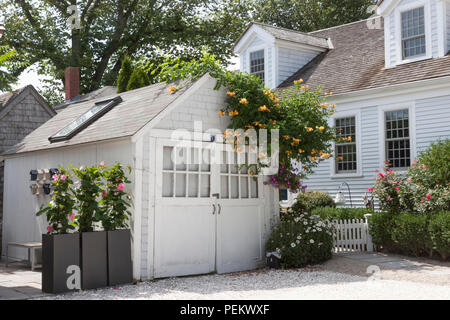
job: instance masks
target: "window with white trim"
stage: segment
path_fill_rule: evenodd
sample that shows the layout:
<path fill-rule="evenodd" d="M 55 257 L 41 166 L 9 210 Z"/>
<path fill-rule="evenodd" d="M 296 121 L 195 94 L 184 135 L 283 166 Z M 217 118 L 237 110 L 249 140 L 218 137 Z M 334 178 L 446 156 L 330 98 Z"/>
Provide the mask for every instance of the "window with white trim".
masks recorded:
<path fill-rule="evenodd" d="M 357 173 L 357 157 L 356 134 L 356 120 L 354 116 L 351 117 L 348 117 L 335 119 L 335 125 L 337 133 L 337 138 L 335 146 L 335 151 L 336 155 L 335 160 L 336 173 Z"/>
<path fill-rule="evenodd" d="M 425 24 L 424 7 L 420 7 L 407 11 L 401 13 L 401 23 L 402 45 L 403 59 L 426 55 Z"/>
<path fill-rule="evenodd" d="M 385 126 L 386 138 L 385 142 L 386 158 L 392 168 L 405 168 L 410 166 L 411 160 L 409 125 L 409 113 L 408 109 L 401 110 L 389 111 L 385 112 Z"/>
<path fill-rule="evenodd" d="M 251 52 L 250 55 L 250 74 L 256 75 L 257 76 L 264 82 L 265 79 L 264 74 L 265 70 L 264 69 L 265 60 L 264 62 L 264 50 L 258 50 L 260 51 Z"/>

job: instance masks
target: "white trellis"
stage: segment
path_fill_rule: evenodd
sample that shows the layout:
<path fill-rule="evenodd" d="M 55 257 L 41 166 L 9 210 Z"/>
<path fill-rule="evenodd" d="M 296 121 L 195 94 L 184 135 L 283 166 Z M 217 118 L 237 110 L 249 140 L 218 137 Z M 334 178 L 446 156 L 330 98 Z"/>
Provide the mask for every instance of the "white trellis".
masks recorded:
<path fill-rule="evenodd" d="M 334 227 L 333 237 L 334 243 L 334 252 L 363 251 L 373 252 L 373 246 L 372 239 L 369 232 L 368 217 L 370 217 L 370 214 L 366 214 L 364 219 L 339 220 L 335 220 L 332 222 Z"/>

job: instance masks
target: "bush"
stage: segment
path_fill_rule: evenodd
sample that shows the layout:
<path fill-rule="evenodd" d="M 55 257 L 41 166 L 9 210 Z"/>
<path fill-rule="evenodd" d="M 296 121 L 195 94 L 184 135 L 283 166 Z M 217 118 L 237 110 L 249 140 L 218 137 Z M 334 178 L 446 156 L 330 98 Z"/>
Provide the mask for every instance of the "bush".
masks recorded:
<path fill-rule="evenodd" d="M 126 91 L 130 91 L 136 89 L 146 86 L 150 84 L 150 82 L 149 78 L 147 74 L 142 68 L 138 67 L 134 69 L 134 70 L 130 77 L 130 79 L 127 85 L 126 90 Z"/>
<path fill-rule="evenodd" d="M 419 154 L 418 161 L 419 164 L 424 164 L 428 170 L 427 175 L 429 178 L 430 185 L 427 187 L 433 187 L 437 185 L 444 186 L 449 184 L 450 178 L 450 138 L 445 140 L 436 142 L 430 145 L 428 149 L 423 152 Z"/>
<path fill-rule="evenodd" d="M 312 211 L 312 214 L 319 215 L 322 219 L 335 220 L 340 220 L 361 219 L 365 219 L 364 214 L 373 214 L 373 210 L 364 208 L 341 208 L 325 207 L 323 208 L 317 208 Z"/>
<path fill-rule="evenodd" d="M 429 231 L 431 238 L 434 251 L 435 249 L 445 261 L 450 255 L 450 211 L 443 211 L 433 216 L 432 217 L 429 222 Z"/>
<path fill-rule="evenodd" d="M 281 256 L 281 265 L 283 268 L 296 267 L 303 267 L 307 265 L 311 265 L 321 263 L 331 258 L 332 254 L 333 242 L 331 224 L 327 221 L 322 220 L 317 215 L 301 214 L 292 219 L 281 221 L 279 225 L 274 228 L 270 237 L 267 242 L 266 247 L 267 251 L 277 251 Z"/>
<path fill-rule="evenodd" d="M 375 212 L 369 221 L 369 231 L 372 238 L 374 244 L 380 249 L 391 251 L 397 251 L 397 247 L 395 243 L 392 239 L 392 232 L 394 225 L 394 221 L 395 215 L 387 212 Z"/>
<path fill-rule="evenodd" d="M 394 221 L 391 236 L 397 247 L 405 254 L 411 254 L 416 256 L 420 256 L 427 253 L 431 256 L 432 252 L 431 238 L 428 229 L 428 217 L 425 215 L 406 213 L 402 213 L 394 218 Z"/>
<path fill-rule="evenodd" d="M 318 191 L 305 191 L 307 192 L 302 192 L 297 196 L 297 200 L 295 204 L 292 206 L 293 212 L 303 213 L 306 212 L 310 213 L 317 208 L 330 207 L 334 208 L 335 204 L 332 198 L 328 194 Z"/>

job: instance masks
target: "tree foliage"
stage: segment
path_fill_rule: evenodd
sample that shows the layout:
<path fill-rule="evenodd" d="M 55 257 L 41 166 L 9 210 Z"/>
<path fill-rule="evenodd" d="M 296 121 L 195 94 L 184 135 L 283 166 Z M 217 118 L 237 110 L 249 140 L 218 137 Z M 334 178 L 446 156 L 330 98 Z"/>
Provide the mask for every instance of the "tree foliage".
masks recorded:
<path fill-rule="evenodd" d="M 126 87 L 126 91 L 128 91 L 140 88 L 146 86 L 150 84 L 150 81 L 147 74 L 146 73 L 142 68 L 138 67 L 133 70 L 128 83 Z"/>
<path fill-rule="evenodd" d="M 133 72 L 133 69 L 131 60 L 127 55 L 123 60 L 117 83 L 118 90 L 116 91 L 119 93 L 126 91 L 128 83 Z"/>
<path fill-rule="evenodd" d="M 8 46 L 0 46 L 0 91 L 11 91 L 11 85 L 17 81 L 17 77 L 14 71 L 16 69 L 19 67 L 17 56 L 17 51 L 14 49 L 12 49 Z"/>
<path fill-rule="evenodd" d="M 38 73 L 63 81 L 65 67 L 78 65 L 81 69 L 81 94 L 97 89 L 103 85 L 112 85 L 116 80 L 124 56 L 128 55 L 132 57 L 142 56 L 155 61 L 166 55 L 180 56 L 190 58 L 198 57 L 203 47 L 214 53 L 223 60 L 230 58 L 232 44 L 242 31 L 249 19 L 248 2 L 232 0 L 49 0 L 3 0 L 0 5 L 0 12 L 4 13 L 6 32 L 3 40 L 18 52 L 22 60 L 30 65 L 38 63 Z M 81 29 L 69 28 L 67 21 L 73 22 L 76 12 L 67 9 L 71 5 L 77 5 Z"/>
<path fill-rule="evenodd" d="M 308 32 L 331 27 L 364 19 L 370 17 L 372 13 L 368 12 L 368 8 L 376 3 L 376 0 L 255 0 L 256 4 L 255 9 L 255 19 L 261 22 L 277 26 L 304 32 Z"/>

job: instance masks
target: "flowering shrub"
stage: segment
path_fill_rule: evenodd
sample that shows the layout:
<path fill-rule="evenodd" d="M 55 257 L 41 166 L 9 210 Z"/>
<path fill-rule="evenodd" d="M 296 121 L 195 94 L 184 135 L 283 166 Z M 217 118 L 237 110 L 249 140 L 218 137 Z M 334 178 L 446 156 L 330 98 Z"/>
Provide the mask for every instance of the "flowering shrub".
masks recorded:
<path fill-rule="evenodd" d="M 107 170 L 103 171 L 103 176 L 106 181 L 101 194 L 102 199 L 100 203 L 103 209 L 101 220 L 103 228 L 108 231 L 128 227 L 127 221 L 130 214 L 131 214 L 128 209 L 130 205 L 129 201 L 130 197 L 125 191 L 125 184 L 131 182 L 126 176 L 124 168 L 120 163 L 117 163 Z M 131 167 L 127 166 L 128 173 L 131 173 Z"/>
<path fill-rule="evenodd" d="M 36 215 L 46 214 L 49 225 L 47 232 L 51 234 L 63 234 L 72 231 L 87 232 L 94 231 L 94 224 L 100 222 L 105 230 L 112 230 L 127 227 L 127 221 L 129 217 L 130 197 L 125 191 L 125 184 L 130 183 L 121 164 L 117 163 L 110 167 L 106 167 L 103 161 L 97 166 L 75 168 L 69 165 L 68 169 L 60 168 L 60 174 L 54 175 L 51 185 L 51 196 L 52 200 L 46 208 L 42 207 Z M 75 183 L 73 177 L 78 179 Z M 128 167 L 128 173 L 132 169 Z"/>
<path fill-rule="evenodd" d="M 297 169 L 292 169 L 288 168 L 283 164 L 281 164 L 278 175 L 269 175 L 269 182 L 264 182 L 265 185 L 270 184 L 277 188 L 283 187 L 290 190 L 291 192 L 296 193 L 302 190 L 305 190 L 307 187 L 302 184 L 302 179 L 304 178 L 304 174 Z"/>
<path fill-rule="evenodd" d="M 294 218 L 281 221 L 274 229 L 270 237 L 267 242 L 266 247 L 266 251 L 275 251 L 279 253 L 281 257 L 281 264 L 283 268 L 296 267 L 302 267 L 309 265 L 321 263 L 331 258 L 333 245 L 332 230 L 332 226 L 328 221 L 322 220 L 316 215 L 310 215 L 306 213 L 297 214 L 291 213 L 290 216 L 295 216 Z"/>
<path fill-rule="evenodd" d="M 60 173 L 52 175 L 51 185 L 52 191 L 51 200 L 46 208 L 42 207 L 37 213 L 37 217 L 45 213 L 49 225 L 47 229 L 48 234 L 64 234 L 71 230 L 75 230 L 76 228 L 75 213 L 73 212 L 75 205 L 75 200 L 72 193 L 72 187 L 73 181 L 71 175 L 63 168 L 59 168 Z"/>
<path fill-rule="evenodd" d="M 302 170 L 306 173 L 310 173 L 319 162 L 331 157 L 330 142 L 334 139 L 335 131 L 328 124 L 327 117 L 334 113 L 334 105 L 330 105 L 325 102 L 326 96 L 332 93 L 323 93 L 321 89 L 312 89 L 308 86 L 302 84 L 303 80 L 294 81 L 294 87 L 280 92 L 275 92 L 265 88 L 263 82 L 256 76 L 238 72 L 229 72 L 211 55 L 205 54 L 203 58 L 186 62 L 177 58 L 173 59 L 169 58 L 161 65 L 157 69 L 149 70 L 152 74 L 158 72 L 158 79 L 169 83 L 174 81 L 187 79 L 196 80 L 208 72 L 213 77 L 217 79 L 216 90 L 222 86 L 226 87 L 227 93 L 225 105 L 219 112 L 220 116 L 230 118 L 230 129 L 256 130 L 268 129 L 267 141 L 271 141 L 270 130 L 275 129 L 279 130 L 279 138 L 277 142 L 280 148 L 279 162 L 284 166 L 283 171 L 274 176 L 271 182 L 275 187 L 287 178 L 296 192 L 301 188 L 301 176 L 291 164 L 295 160 L 302 163 Z M 268 143 L 267 154 L 259 153 L 256 162 L 248 165 L 248 169 L 254 174 L 259 173 L 262 168 L 267 166 L 267 156 L 272 153 L 273 146 Z M 232 139 L 249 139 L 244 132 L 244 137 L 233 136 Z M 225 131 L 226 138 L 230 139 L 231 131 Z M 236 142 L 236 151 L 240 152 Z"/>

